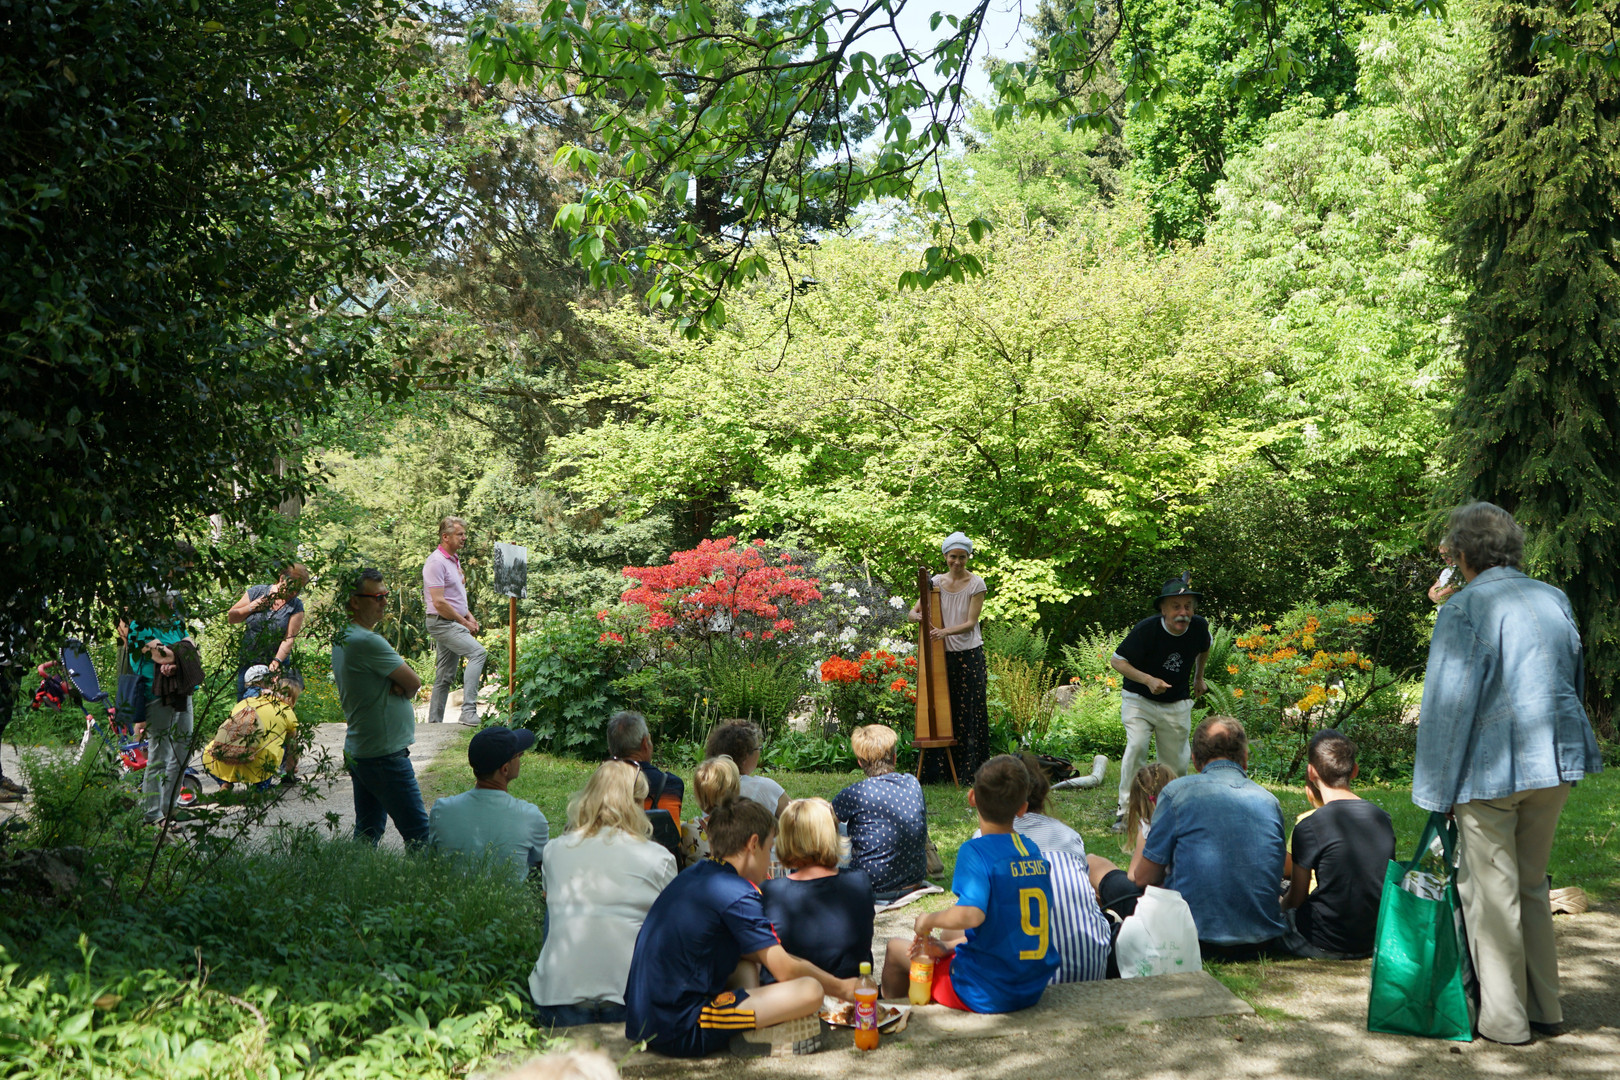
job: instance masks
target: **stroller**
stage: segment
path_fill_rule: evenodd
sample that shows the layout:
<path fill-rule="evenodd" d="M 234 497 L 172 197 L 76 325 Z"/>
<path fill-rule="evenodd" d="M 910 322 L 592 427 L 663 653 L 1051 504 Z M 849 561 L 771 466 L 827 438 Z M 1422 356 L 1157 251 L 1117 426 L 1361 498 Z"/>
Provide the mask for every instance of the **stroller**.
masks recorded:
<path fill-rule="evenodd" d="M 137 688 L 136 676 L 120 677 L 116 700 L 103 690 L 86 647 L 76 639 L 69 639 L 60 652 L 61 663 L 77 695 L 85 706 L 95 704 L 104 707 L 106 727 L 101 726 L 87 706 L 85 713 L 86 729 L 80 745 L 80 758 L 98 738 L 113 754 L 123 775 L 130 776 L 141 773 L 148 765 L 147 742 L 134 740 L 132 725 L 119 719 L 120 709 L 127 715 L 133 712 L 133 696 Z M 188 765 L 181 780 L 176 802 L 179 807 L 193 806 L 202 793 L 201 774 Z"/>

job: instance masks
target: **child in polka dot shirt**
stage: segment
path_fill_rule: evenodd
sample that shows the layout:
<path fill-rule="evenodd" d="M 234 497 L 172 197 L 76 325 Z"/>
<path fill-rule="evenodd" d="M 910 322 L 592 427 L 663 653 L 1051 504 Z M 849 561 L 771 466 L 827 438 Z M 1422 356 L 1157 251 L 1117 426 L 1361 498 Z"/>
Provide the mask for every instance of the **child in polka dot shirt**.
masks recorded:
<path fill-rule="evenodd" d="M 892 900 L 926 883 L 926 815 L 922 789 L 914 776 L 895 771 L 898 736 L 893 729 L 883 725 L 858 726 L 851 735 L 851 746 L 866 778 L 841 791 L 831 803 L 837 818 L 846 824 L 851 851 L 850 866 L 868 872 L 878 901 Z"/>

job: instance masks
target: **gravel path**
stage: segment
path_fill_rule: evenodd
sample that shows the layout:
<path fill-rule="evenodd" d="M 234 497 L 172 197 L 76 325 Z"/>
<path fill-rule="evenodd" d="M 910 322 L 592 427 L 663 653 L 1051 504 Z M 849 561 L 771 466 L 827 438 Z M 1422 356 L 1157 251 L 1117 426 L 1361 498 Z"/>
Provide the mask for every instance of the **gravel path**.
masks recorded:
<path fill-rule="evenodd" d="M 876 1053 L 862 1054 L 842 1044 L 817 1055 L 778 1060 L 720 1057 L 691 1063 L 635 1053 L 622 1063 L 625 1077 L 872 1077 L 887 1080 L 1076 1080 L 1231 1080 L 1256 1078 L 1342 1080 L 1410 1078 L 1532 1080 L 1536 1078 L 1595 1078 L 1620 1074 L 1620 915 L 1611 909 L 1557 918 L 1566 1035 L 1510 1048 L 1483 1041 L 1465 1044 L 1371 1034 L 1364 1029 L 1369 962 L 1286 961 L 1270 965 L 1259 991 L 1246 994 L 1261 1014 L 1144 1021 L 1125 991 L 1111 1019 L 1092 998 L 1083 1010 L 1060 1002 L 1035 1024 L 1009 1016 L 1006 1034 L 940 1037 L 925 1024 L 886 1040 Z M 623 1049 L 604 1039 L 604 1050 Z"/>
<path fill-rule="evenodd" d="M 332 723 L 317 725 L 313 744 L 306 753 L 299 771 L 311 776 L 320 762 L 328 762 L 328 778 L 317 785 L 315 797 L 305 799 L 300 788 L 280 788 L 281 800 L 267 815 L 263 827 L 267 829 L 282 825 L 331 824 L 333 814 L 337 836 L 352 835 L 354 820 L 352 780 L 341 766 L 342 750 L 347 725 Z M 417 722 L 416 741 L 410 749 L 411 761 L 419 778 L 445 748 L 459 749 L 466 730 L 457 723 L 433 724 Z M 0 767 L 7 776 L 22 778 L 17 748 L 7 742 L 0 745 Z M 26 810 L 25 804 L 0 804 L 0 823 Z M 399 847 L 403 843 L 391 822 L 383 840 L 384 846 Z M 217 784 L 204 774 L 204 794 L 217 790 Z M 194 755 L 193 766 L 201 769 L 198 760 Z"/>

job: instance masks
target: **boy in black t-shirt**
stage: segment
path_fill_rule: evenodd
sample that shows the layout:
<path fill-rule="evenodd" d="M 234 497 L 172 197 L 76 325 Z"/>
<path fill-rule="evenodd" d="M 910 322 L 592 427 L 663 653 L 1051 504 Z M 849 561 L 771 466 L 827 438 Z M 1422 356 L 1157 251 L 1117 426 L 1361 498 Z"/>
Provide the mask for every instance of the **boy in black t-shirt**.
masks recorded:
<path fill-rule="evenodd" d="M 1389 814 L 1348 789 L 1358 770 L 1354 743 L 1335 729 L 1323 729 L 1314 735 L 1308 749 L 1307 789 L 1315 810 L 1298 819 L 1291 838 L 1292 869 L 1290 887 L 1282 902 L 1289 928 L 1282 948 L 1298 956 L 1329 959 L 1352 959 L 1368 956 L 1372 952 L 1382 889 L 1388 864 L 1394 858 L 1395 838 Z"/>
<path fill-rule="evenodd" d="M 1150 739 L 1156 743 L 1157 759 L 1179 775 L 1186 775 L 1190 754 L 1189 739 L 1193 699 L 1205 693 L 1203 670 L 1212 641 L 1207 622 L 1194 613 L 1201 594 L 1192 589 L 1187 576 L 1165 583 L 1156 602 L 1158 613 L 1138 623 L 1117 648 L 1109 664 L 1123 677 L 1122 720 L 1128 739 L 1122 762 L 1114 832 L 1124 832 L 1131 783 L 1138 769 L 1146 763 Z"/>

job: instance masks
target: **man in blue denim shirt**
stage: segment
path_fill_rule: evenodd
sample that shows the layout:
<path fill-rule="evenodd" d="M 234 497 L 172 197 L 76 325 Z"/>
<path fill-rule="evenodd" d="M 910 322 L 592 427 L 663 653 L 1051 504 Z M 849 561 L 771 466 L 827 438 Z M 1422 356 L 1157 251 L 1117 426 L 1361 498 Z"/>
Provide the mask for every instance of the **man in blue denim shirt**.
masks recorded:
<path fill-rule="evenodd" d="M 1555 942 L 1546 875 L 1557 821 L 1574 782 L 1602 770 L 1600 753 L 1583 705 L 1583 649 L 1568 599 L 1560 590 L 1522 574 L 1523 532 L 1508 512 L 1490 503 L 1473 503 L 1452 512 L 1446 544 L 1455 555 L 1466 585 L 1439 609 L 1431 645 L 1417 737 L 1412 801 L 1423 808 L 1454 814 L 1459 834 L 1458 884 L 1481 994 L 1478 1029 L 1485 1038 L 1504 1043 L 1527 1043 L 1532 1031 L 1556 1035 L 1561 1022 Z"/>
<path fill-rule="evenodd" d="M 1193 733 L 1191 749 L 1196 774 L 1174 779 L 1159 793 L 1151 828 L 1133 882 L 1140 887 L 1157 884 L 1180 893 L 1190 907 L 1205 958 L 1248 959 L 1267 951 L 1287 930 L 1278 901 L 1286 854 L 1283 816 L 1277 799 L 1245 775 L 1248 756 L 1246 733 L 1240 722 L 1230 717 L 1207 717 Z"/>

